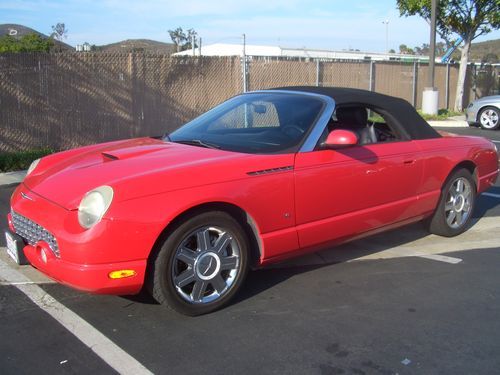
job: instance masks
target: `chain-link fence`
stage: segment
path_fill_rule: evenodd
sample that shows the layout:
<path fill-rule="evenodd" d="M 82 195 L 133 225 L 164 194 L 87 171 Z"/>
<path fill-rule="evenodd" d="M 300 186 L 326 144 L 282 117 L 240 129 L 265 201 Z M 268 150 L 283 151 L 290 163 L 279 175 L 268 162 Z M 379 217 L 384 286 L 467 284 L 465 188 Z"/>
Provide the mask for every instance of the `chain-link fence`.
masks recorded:
<path fill-rule="evenodd" d="M 247 73 L 248 89 L 252 90 L 283 86 L 306 85 L 348 87 L 375 91 L 405 99 L 417 108 L 421 108 L 423 91 L 428 83 L 428 65 L 416 62 L 366 61 L 335 61 L 306 59 L 286 60 L 275 58 L 256 58 L 248 57 L 247 62 Z M 471 100 L 498 91 L 498 70 L 491 66 L 469 66 L 467 76 L 466 87 L 463 100 L 465 105 Z M 435 64 L 435 85 L 439 91 L 439 107 L 448 109 L 454 107 L 459 66 L 450 64 Z"/>
<path fill-rule="evenodd" d="M 414 63 L 403 63 L 359 61 L 336 61 L 247 57 L 245 70 L 240 57 L 172 57 L 165 55 L 89 53 L 59 54 L 27 53 L 25 54 L 0 54 L 0 151 L 14 151 L 46 147 L 57 150 L 104 141 L 141 136 L 162 134 L 171 131 L 222 101 L 243 91 L 297 85 L 340 86 L 372 90 L 404 98 L 417 107 L 421 107 L 421 93 L 427 81 L 427 66 Z M 440 92 L 440 108 L 446 108 L 454 103 L 458 65 L 437 65 L 436 84 Z M 465 102 L 477 95 L 484 95 L 496 89 L 495 71 L 489 67 L 469 72 Z"/>
<path fill-rule="evenodd" d="M 159 135 L 174 129 L 211 107 L 240 92 L 242 85 L 241 64 L 238 58 L 182 59 L 158 55 L 128 54 L 16 54 L 0 56 L 0 151 L 10 151 L 46 147 L 58 150 L 97 142 L 148 135 Z"/>

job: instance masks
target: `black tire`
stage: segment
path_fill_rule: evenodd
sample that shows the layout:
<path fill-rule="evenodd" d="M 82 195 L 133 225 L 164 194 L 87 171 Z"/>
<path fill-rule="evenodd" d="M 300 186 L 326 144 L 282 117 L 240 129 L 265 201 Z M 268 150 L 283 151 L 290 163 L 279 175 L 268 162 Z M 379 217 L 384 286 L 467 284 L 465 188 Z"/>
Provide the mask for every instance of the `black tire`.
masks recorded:
<path fill-rule="evenodd" d="M 474 179 L 469 171 L 465 169 L 459 169 L 452 173 L 448 178 L 442 189 L 441 196 L 437 207 L 433 215 L 426 222 L 429 232 L 446 237 L 452 237 L 463 233 L 468 227 L 474 210 L 476 193 L 476 186 Z M 470 188 L 470 194 L 463 193 L 459 195 L 457 186 L 461 183 L 457 181 L 462 181 L 463 186 Z M 462 195 L 462 198 L 454 198 L 453 193 L 457 196 Z"/>
<path fill-rule="evenodd" d="M 205 314 L 219 309 L 228 303 L 240 288 L 248 272 L 249 242 L 244 231 L 236 220 L 226 212 L 213 211 L 199 214 L 181 222 L 169 234 L 151 263 L 148 286 L 151 294 L 158 302 L 182 314 L 193 316 Z"/>
<path fill-rule="evenodd" d="M 477 120 L 481 128 L 488 130 L 497 130 L 500 126 L 500 111 L 497 107 L 489 106 L 481 109 L 478 115 Z"/>

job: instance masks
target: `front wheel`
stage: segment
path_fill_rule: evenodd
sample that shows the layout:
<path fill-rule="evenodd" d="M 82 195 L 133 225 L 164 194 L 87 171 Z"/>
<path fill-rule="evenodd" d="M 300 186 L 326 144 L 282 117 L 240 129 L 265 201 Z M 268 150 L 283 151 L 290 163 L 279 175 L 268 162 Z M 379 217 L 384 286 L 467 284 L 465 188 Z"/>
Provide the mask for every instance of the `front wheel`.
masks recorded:
<path fill-rule="evenodd" d="M 172 231 L 163 244 L 152 264 L 150 290 L 156 300 L 182 314 L 194 316 L 208 313 L 218 309 L 227 304 L 241 286 L 247 273 L 248 263 L 248 241 L 245 233 L 237 221 L 224 212 L 206 212 L 190 218 L 179 225 Z"/>
<path fill-rule="evenodd" d="M 453 173 L 447 180 L 442 190 L 441 197 L 437 207 L 433 215 L 428 221 L 428 228 L 431 233 L 443 236 L 450 237 L 455 236 L 465 231 L 471 219 L 475 203 L 476 187 L 473 177 L 469 171 L 465 169 L 460 169 Z"/>
<path fill-rule="evenodd" d="M 480 126 L 484 129 L 493 130 L 499 128 L 500 124 L 500 109 L 493 107 L 486 107 L 481 110 L 478 117 Z"/>

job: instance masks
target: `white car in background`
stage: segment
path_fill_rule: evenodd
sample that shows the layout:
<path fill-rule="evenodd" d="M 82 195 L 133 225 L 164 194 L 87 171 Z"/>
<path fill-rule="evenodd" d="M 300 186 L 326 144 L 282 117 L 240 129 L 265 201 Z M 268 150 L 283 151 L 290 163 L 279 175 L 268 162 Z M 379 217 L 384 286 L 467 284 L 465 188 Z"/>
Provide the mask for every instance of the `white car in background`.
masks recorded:
<path fill-rule="evenodd" d="M 466 110 L 466 121 L 472 126 L 478 125 L 485 129 L 492 130 L 500 128 L 500 95 L 496 95 L 494 96 L 487 96 L 476 100 L 470 103 Z"/>

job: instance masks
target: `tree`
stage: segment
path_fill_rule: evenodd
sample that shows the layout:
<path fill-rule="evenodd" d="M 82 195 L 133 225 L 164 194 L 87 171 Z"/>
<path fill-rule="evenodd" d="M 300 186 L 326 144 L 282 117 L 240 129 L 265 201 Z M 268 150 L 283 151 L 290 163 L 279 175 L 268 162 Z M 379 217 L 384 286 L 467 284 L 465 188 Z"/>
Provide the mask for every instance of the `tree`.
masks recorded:
<path fill-rule="evenodd" d="M 192 47 L 192 38 L 197 36 L 197 32 L 192 28 L 187 30 L 185 33 L 181 27 L 178 27 L 174 30 L 168 30 L 171 39 L 176 46 L 178 52 L 193 48 Z M 197 44 L 195 41 L 195 48 L 199 46 Z"/>
<path fill-rule="evenodd" d="M 399 53 L 402 54 L 414 54 L 414 50 L 410 48 L 405 44 L 401 44 L 399 47 Z"/>
<path fill-rule="evenodd" d="M 61 42 L 65 39 L 67 38 L 68 29 L 66 28 L 64 23 L 57 23 L 56 25 L 51 26 L 52 30 L 51 37 Z"/>
<path fill-rule="evenodd" d="M 482 57 L 481 62 L 482 63 L 486 63 L 495 64 L 500 62 L 498 55 L 497 55 L 494 53 L 488 53 Z"/>
<path fill-rule="evenodd" d="M 196 42 L 197 34 L 197 32 L 193 29 L 192 28 L 187 30 L 187 42 L 184 49 L 192 49 L 193 47 L 192 45 L 193 37 L 195 42 L 194 48 L 197 48 L 198 46 Z"/>
<path fill-rule="evenodd" d="M 174 30 L 168 30 L 168 32 L 173 43 L 175 44 L 177 48 L 177 52 L 180 52 L 183 45 L 185 44 L 186 36 L 181 27 L 178 27 Z"/>
<path fill-rule="evenodd" d="M 441 41 L 436 43 L 435 50 L 436 55 L 441 56 L 443 56 L 447 51 L 449 47 L 448 46 L 446 43 Z"/>
<path fill-rule="evenodd" d="M 15 38 L 9 35 L 5 35 L 1 37 L 0 38 L 0 53 L 16 52 L 20 52 L 20 45 L 19 41 Z"/>
<path fill-rule="evenodd" d="M 34 33 L 30 33 L 25 35 L 19 39 L 9 35 L 6 35 L 0 38 L 0 53 L 32 52 L 39 51 L 44 52 L 48 52 L 53 46 L 53 41 L 50 39 L 44 39 L 38 34 Z"/>
<path fill-rule="evenodd" d="M 464 45 L 461 49 L 461 55 L 459 73 L 456 92 L 455 111 L 463 111 L 463 99 L 465 79 L 469 57 L 470 47 L 473 40 L 478 37 L 500 27 L 500 13 L 499 0 L 442 0 L 438 2 L 437 17 L 437 33 L 450 45 L 450 40 L 457 35 L 463 38 Z M 396 0 L 401 16 L 407 16 L 418 15 L 430 22 L 431 12 L 431 0 Z"/>

